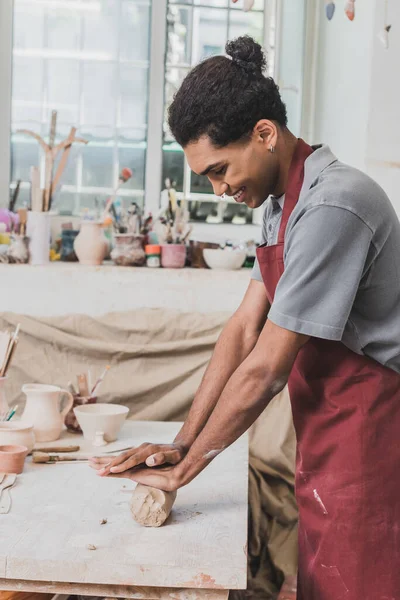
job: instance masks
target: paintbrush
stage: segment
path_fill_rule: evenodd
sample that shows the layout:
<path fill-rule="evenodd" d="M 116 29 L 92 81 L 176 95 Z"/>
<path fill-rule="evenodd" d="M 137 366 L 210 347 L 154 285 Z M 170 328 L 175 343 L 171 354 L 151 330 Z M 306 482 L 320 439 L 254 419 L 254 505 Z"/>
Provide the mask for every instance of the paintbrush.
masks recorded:
<path fill-rule="evenodd" d="M 14 406 L 16 407 L 13 407 L 7 416 L 5 420 L 6 422 L 11 421 L 11 420 L 15 414 L 18 408 L 18 405 Z"/>
<path fill-rule="evenodd" d="M 96 382 L 94 386 L 91 391 L 91 396 L 93 397 L 96 390 L 103 380 L 106 374 L 110 368 L 110 365 L 107 365 L 105 369 L 101 375 Z"/>

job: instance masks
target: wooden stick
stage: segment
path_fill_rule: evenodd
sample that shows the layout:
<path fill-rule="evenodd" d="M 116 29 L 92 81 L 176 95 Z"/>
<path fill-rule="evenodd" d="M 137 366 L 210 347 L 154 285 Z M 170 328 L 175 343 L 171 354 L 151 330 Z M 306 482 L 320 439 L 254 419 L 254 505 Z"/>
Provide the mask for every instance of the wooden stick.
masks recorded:
<path fill-rule="evenodd" d="M 41 212 L 43 207 L 43 199 L 41 194 L 40 183 L 40 171 L 38 167 L 31 167 L 30 173 L 31 187 L 31 207 L 32 211 L 37 212 Z"/>

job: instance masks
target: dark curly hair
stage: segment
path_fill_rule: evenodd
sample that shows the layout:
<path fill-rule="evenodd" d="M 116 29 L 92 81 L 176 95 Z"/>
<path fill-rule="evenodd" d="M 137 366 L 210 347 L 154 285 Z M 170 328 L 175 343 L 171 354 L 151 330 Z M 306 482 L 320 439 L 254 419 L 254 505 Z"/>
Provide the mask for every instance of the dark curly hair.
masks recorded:
<path fill-rule="evenodd" d="M 226 44 L 226 52 L 231 58 L 224 56 L 216 56 L 206 59 L 191 70 L 184 80 L 168 110 L 168 121 L 170 129 L 177 142 L 183 147 L 204 135 L 208 135 L 215 147 L 222 147 L 232 142 L 244 139 L 250 135 L 256 123 L 261 119 L 271 120 L 286 128 L 287 122 L 286 107 L 281 98 L 278 87 L 271 77 L 266 77 L 263 73 L 266 67 L 266 59 L 262 47 L 249 36 L 242 36 Z"/>

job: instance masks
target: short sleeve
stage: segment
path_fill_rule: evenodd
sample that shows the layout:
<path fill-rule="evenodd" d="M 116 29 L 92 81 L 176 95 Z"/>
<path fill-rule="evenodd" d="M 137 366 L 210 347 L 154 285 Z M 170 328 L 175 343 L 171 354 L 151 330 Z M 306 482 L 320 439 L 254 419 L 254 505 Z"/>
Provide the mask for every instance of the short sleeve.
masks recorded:
<path fill-rule="evenodd" d="M 299 219 L 285 237 L 285 269 L 278 284 L 268 318 L 278 326 L 299 333 L 330 340 L 341 340 L 345 326 L 348 320 L 365 267 L 372 240 L 372 231 L 359 217 L 347 209 L 323 204 L 309 208 Z"/>

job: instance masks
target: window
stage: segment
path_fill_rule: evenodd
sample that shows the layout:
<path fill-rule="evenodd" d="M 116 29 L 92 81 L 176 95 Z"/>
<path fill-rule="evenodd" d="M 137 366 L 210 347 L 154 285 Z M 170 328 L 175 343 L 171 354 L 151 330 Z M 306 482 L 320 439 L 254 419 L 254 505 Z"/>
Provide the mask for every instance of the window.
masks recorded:
<path fill-rule="evenodd" d="M 56 142 L 66 137 L 71 126 L 76 126 L 79 134 L 90 142 L 87 146 L 74 146 L 60 188 L 55 194 L 53 208 L 65 214 L 80 214 L 84 208 L 91 209 L 114 191 L 121 167 L 131 167 L 134 176 L 119 192 L 126 202 L 145 203 L 147 210 L 157 211 L 164 180 L 167 176 L 176 181 L 178 192 L 189 200 L 193 220 L 204 221 L 211 215 L 215 221 L 231 222 L 236 215 L 249 223 L 252 211 L 237 215 L 243 208 L 233 203 L 217 201 L 207 178 L 193 175 L 185 162 L 183 151 L 171 138 L 165 122 L 166 107 L 189 69 L 202 58 L 223 52 L 227 40 L 246 33 L 256 38 L 267 50 L 270 75 L 275 75 L 288 106 L 291 129 L 299 135 L 301 126 L 306 0 L 256 0 L 252 12 L 243 12 L 243 0 L 234 4 L 227 0 L 0 0 L 0 16 L 13 26 L 13 43 L 3 35 L 0 40 L 0 56 L 3 65 L 12 60 L 11 183 L 22 180 L 19 204 L 28 203 L 30 167 L 39 164 L 44 172 L 44 158 L 36 141 L 19 133 L 19 129 L 31 129 L 47 141 L 52 109 L 58 113 Z M 6 124 L 8 111 L 0 113 L 0 128 Z M 0 185 L 9 178 L 0 164 Z M 11 88 L 3 69 L 0 73 L 6 83 L 2 90 Z M 6 106 L 0 97 L 0 107 Z M 7 194 L 2 193 L 2 204 Z"/>
<path fill-rule="evenodd" d="M 263 45 L 268 36 L 269 60 L 269 68 L 272 75 L 274 66 L 274 32 L 275 18 L 270 20 L 270 28 L 266 33 L 265 0 L 256 0 L 251 12 L 243 12 L 243 0 L 234 4 L 229 0 L 169 0 L 167 19 L 167 46 L 165 76 L 165 110 L 190 68 L 206 57 L 224 53 L 224 48 L 227 40 L 247 33 Z M 230 221 L 241 212 L 242 218 L 251 223 L 252 213 L 245 207 L 219 200 L 216 207 L 211 184 L 207 177 L 197 175 L 191 172 L 185 160 L 182 148 L 173 139 L 164 121 L 163 136 L 163 180 L 168 177 L 176 182 L 176 189 L 189 200 L 191 216 L 193 220 L 216 222 Z M 272 11 L 275 3 L 271 1 L 268 5 L 270 10 L 269 17 L 273 17 Z"/>
<path fill-rule="evenodd" d="M 121 168 L 127 166 L 133 170 L 133 176 L 118 192 L 128 200 L 143 201 L 146 148 L 151 0 L 14 0 L 13 80 L 12 85 L 12 160 L 11 179 L 23 181 L 22 200 L 28 200 L 30 167 L 44 162 L 37 141 L 17 132 L 21 129 L 30 129 L 47 139 L 52 110 L 58 111 L 56 142 L 66 137 L 72 125 L 77 127 L 79 135 L 91 142 L 85 147 L 73 146 L 67 168 L 63 175 L 62 188 L 55 196 L 54 209 L 67 213 L 78 212 L 82 207 L 92 208 L 97 201 L 103 202 L 113 190 Z"/>

